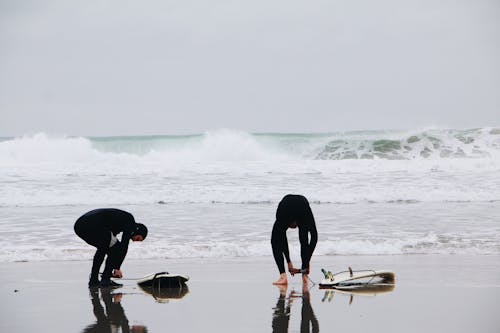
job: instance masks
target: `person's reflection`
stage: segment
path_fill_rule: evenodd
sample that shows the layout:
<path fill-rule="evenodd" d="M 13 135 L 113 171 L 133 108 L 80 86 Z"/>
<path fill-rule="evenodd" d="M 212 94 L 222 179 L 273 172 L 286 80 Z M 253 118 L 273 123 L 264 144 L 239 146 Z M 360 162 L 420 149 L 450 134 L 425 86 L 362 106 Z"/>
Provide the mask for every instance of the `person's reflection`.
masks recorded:
<path fill-rule="evenodd" d="M 291 306 L 295 298 L 301 297 L 293 290 L 289 293 L 288 298 L 286 297 L 287 287 L 286 285 L 283 286 L 279 286 L 280 294 L 275 308 L 273 308 L 273 317 L 272 324 L 273 332 L 288 332 Z M 311 325 L 312 327 L 312 332 L 319 332 L 319 323 L 313 311 L 310 300 L 310 293 L 308 288 L 304 285 L 302 296 L 301 325 L 301 333 L 307 332 L 307 333 L 311 332 Z"/>
<path fill-rule="evenodd" d="M 286 306 L 286 295 L 287 285 L 279 285 L 277 286 L 280 290 L 280 294 L 275 308 L 273 308 L 273 315 L 272 324 L 273 332 L 288 332 L 288 328 L 290 315 L 290 302 L 291 298 L 289 298 L 289 302 Z"/>
<path fill-rule="evenodd" d="M 112 288 L 89 288 L 91 300 L 93 308 L 93 312 L 97 320 L 96 323 L 87 326 L 83 331 L 83 333 L 115 333 L 119 332 L 126 333 L 132 332 L 133 333 L 147 333 L 147 327 L 140 325 L 135 325 L 129 328 L 129 323 L 122 306 L 121 305 L 122 293 L 112 293 Z M 104 303 L 105 307 L 104 309 L 99 298 L 99 289 L 101 292 L 101 297 Z"/>

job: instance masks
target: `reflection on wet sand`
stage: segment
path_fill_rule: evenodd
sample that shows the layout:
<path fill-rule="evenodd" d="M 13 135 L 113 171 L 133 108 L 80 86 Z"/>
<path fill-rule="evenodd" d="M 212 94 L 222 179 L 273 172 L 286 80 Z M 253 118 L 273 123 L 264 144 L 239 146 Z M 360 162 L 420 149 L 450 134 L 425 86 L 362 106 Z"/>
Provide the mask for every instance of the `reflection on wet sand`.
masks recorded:
<path fill-rule="evenodd" d="M 301 328 L 300 332 L 311 332 L 311 326 L 312 328 L 312 332 L 319 332 L 319 323 L 314 313 L 311 305 L 309 289 L 307 287 L 303 288 L 302 295 L 298 294 L 293 290 L 289 293 L 288 298 L 286 296 L 287 286 L 277 286 L 280 290 L 280 294 L 276 305 L 273 309 L 273 313 L 272 326 L 273 332 L 288 332 L 289 323 L 291 306 L 294 300 L 298 298 L 302 298 L 301 323 Z"/>
<path fill-rule="evenodd" d="M 187 284 L 183 286 L 178 288 L 169 288 L 147 287 L 139 286 L 144 292 L 150 295 L 159 303 L 166 303 L 172 300 L 180 299 L 184 297 L 189 291 Z"/>
<path fill-rule="evenodd" d="M 336 293 L 341 294 L 345 294 L 350 296 L 349 305 L 352 304 L 355 295 L 364 296 L 375 296 L 381 294 L 392 292 L 396 286 L 393 284 L 366 284 L 368 285 L 357 286 L 338 288 L 326 289 L 323 297 L 321 302 L 331 302 L 333 299 Z"/>
<path fill-rule="evenodd" d="M 147 333 L 147 328 L 142 325 L 136 325 L 130 326 L 121 303 L 123 295 L 120 293 L 114 293 L 112 288 L 89 288 L 90 296 L 93 308 L 93 312 L 96 318 L 96 323 L 90 325 L 83 329 L 83 333 L 116 333 L 120 332 L 125 333 Z M 100 294 L 105 306 L 104 308 L 99 297 L 99 292 Z"/>
<path fill-rule="evenodd" d="M 286 303 L 286 287 L 278 286 L 280 289 L 280 294 L 275 308 L 273 308 L 273 315 L 272 324 L 273 332 L 288 332 L 289 319 L 290 313 L 290 302 Z"/>

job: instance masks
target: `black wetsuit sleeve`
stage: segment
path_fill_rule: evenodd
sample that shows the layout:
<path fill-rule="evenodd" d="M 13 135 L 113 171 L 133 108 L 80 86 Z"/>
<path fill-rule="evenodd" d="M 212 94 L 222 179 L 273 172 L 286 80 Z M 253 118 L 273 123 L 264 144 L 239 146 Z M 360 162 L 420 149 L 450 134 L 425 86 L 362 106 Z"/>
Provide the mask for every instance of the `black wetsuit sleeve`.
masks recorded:
<path fill-rule="evenodd" d="M 110 255 L 111 265 L 113 269 L 120 269 L 121 265 L 123 262 L 127 253 L 128 249 L 129 242 L 129 238 L 124 235 L 122 235 L 122 241 L 119 241 L 112 247 L 109 249 Z"/>
<path fill-rule="evenodd" d="M 287 263 L 291 262 L 289 254 L 289 250 L 288 243 L 286 235 L 286 231 L 283 235 L 283 254 L 285 257 Z"/>
<path fill-rule="evenodd" d="M 273 253 L 274 258 L 279 270 L 280 274 L 285 272 L 285 268 L 283 258 L 284 255 L 288 264 L 290 261 L 288 243 L 286 235 L 286 229 L 277 223 L 275 223 L 272 231 L 271 242 Z"/>
<path fill-rule="evenodd" d="M 314 219 L 309 223 L 309 227 L 303 227 L 299 229 L 299 238 L 301 246 L 302 269 L 305 269 L 309 267 L 309 263 L 317 243 L 318 237 L 317 231 Z M 308 236 L 309 232 L 311 235 L 310 241 Z"/>
<path fill-rule="evenodd" d="M 116 210 L 113 215 L 110 219 L 110 225 L 112 230 L 115 235 L 120 232 L 122 232 L 121 241 L 117 242 L 114 246 L 110 248 L 110 256 L 111 264 L 113 269 L 120 269 L 121 265 L 123 262 L 128 251 L 129 242 L 133 234 L 136 230 L 137 226 L 133 217 L 130 213 Z"/>

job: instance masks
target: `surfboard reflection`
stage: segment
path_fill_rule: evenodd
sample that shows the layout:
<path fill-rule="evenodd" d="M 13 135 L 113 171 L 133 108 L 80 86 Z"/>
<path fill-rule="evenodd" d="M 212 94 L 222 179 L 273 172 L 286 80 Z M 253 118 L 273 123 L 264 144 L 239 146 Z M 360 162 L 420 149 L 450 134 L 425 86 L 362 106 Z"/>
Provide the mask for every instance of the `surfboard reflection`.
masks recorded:
<path fill-rule="evenodd" d="M 365 284 L 367 285 L 362 285 L 347 287 L 326 289 L 323 297 L 321 302 L 331 302 L 334 298 L 335 294 L 342 294 L 350 296 L 349 299 L 349 306 L 353 301 L 355 296 L 375 296 L 381 294 L 392 292 L 396 286 L 393 284 Z"/>
<path fill-rule="evenodd" d="M 301 295 L 292 290 L 286 298 L 287 286 L 277 286 L 280 290 L 280 294 L 276 305 L 273 309 L 273 313 L 272 326 L 273 332 L 288 332 L 290 316 L 290 312 L 292 304 L 296 299 L 300 298 L 302 299 L 301 320 L 301 326 L 300 333 L 308 332 L 307 333 L 311 332 L 311 327 L 313 332 L 319 332 L 319 323 L 313 311 L 310 300 L 310 294 L 308 289 L 305 287 Z"/>
<path fill-rule="evenodd" d="M 189 293 L 189 290 L 186 284 L 184 286 L 176 288 L 169 288 L 147 287 L 139 286 L 144 292 L 150 295 L 159 303 L 166 303 L 172 300 L 182 299 L 185 295 Z"/>
<path fill-rule="evenodd" d="M 109 288 L 89 288 L 91 301 L 93 308 L 93 312 L 96 318 L 96 323 L 90 325 L 83 329 L 82 333 L 117 333 L 119 332 L 126 333 L 130 332 L 135 333 L 147 333 L 147 326 L 137 325 L 130 326 L 121 303 L 122 295 L 121 293 L 113 293 L 113 289 Z M 104 303 L 104 308 L 101 302 L 101 298 Z"/>

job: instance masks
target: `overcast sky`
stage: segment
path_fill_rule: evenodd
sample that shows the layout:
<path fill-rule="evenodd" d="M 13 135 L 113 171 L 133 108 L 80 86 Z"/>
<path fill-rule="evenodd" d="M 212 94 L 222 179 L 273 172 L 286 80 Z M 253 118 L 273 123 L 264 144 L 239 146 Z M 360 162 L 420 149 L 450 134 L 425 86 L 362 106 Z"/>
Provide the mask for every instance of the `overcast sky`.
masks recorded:
<path fill-rule="evenodd" d="M 0 136 L 14 136 L 41 132 L 72 135 L 123 135 L 196 133 L 219 128 L 231 128 L 254 132 L 322 132 L 369 129 L 412 129 L 430 126 L 461 128 L 500 125 L 500 0 L 437 1 L 433 0 L 345 0 L 305 1 L 283 0 L 151 0 L 147 1 L 31 0 L 0 0 Z"/>

